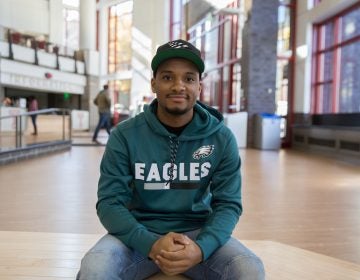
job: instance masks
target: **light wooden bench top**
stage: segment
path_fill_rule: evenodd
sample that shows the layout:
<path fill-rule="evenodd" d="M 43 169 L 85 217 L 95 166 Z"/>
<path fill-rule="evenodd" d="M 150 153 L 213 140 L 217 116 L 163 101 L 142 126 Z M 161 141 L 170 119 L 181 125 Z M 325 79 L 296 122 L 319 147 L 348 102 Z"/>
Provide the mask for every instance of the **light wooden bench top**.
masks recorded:
<path fill-rule="evenodd" d="M 80 234 L 58 233 L 0 231 L 0 280 L 57 280 L 74 279 L 80 265 L 80 261 L 84 254 L 101 236 L 97 234 Z M 333 258 L 276 242 L 268 241 L 244 240 L 243 243 L 257 254 L 264 262 L 266 271 L 267 279 L 285 280 L 303 280 L 308 279 L 327 280 L 331 279 L 336 280 L 360 280 L 360 265 Z M 148 278 L 152 280 L 160 280 L 171 279 L 175 280 L 187 279 L 181 276 L 175 277 L 167 277 L 163 275 L 159 275 Z"/>

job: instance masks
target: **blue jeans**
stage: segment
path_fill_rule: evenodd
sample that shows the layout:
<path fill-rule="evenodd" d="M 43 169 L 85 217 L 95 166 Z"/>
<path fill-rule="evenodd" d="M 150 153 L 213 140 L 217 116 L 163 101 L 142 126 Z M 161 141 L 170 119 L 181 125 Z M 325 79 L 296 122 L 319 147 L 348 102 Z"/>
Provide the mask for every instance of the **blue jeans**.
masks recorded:
<path fill-rule="evenodd" d="M 110 121 L 111 117 L 110 113 L 99 113 L 99 121 L 95 130 L 92 140 L 95 141 L 97 138 L 99 132 L 102 127 L 105 127 L 108 134 L 110 135 L 111 123 Z"/>
<path fill-rule="evenodd" d="M 37 126 L 36 121 L 37 115 L 30 115 L 31 117 L 32 122 L 34 130 L 34 133 L 33 134 L 37 135 Z"/>
<path fill-rule="evenodd" d="M 87 252 L 82 260 L 80 270 L 76 279 L 97 280 L 135 280 L 145 279 L 160 271 L 156 264 L 150 259 L 131 249 L 126 246 L 114 236 L 107 234 L 99 240 L 95 246 Z M 262 262 L 257 256 L 238 241 L 237 239 L 231 238 L 227 243 L 218 249 L 205 261 L 191 268 L 182 274 L 192 279 L 211 280 L 261 280 L 265 279 L 265 272 Z M 192 231 L 185 234 L 194 239 L 199 231 Z"/>

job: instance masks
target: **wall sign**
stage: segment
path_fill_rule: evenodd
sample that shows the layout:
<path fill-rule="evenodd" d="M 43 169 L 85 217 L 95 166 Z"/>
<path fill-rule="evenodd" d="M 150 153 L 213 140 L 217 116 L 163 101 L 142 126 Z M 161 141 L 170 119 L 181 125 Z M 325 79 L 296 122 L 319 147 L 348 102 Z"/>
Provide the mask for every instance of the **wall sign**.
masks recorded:
<path fill-rule="evenodd" d="M 57 92 L 66 92 L 76 94 L 84 94 L 84 87 L 52 79 L 44 79 L 17 74 L 11 73 L 6 73 L 2 72 L 1 75 L 1 83 L 7 85 L 26 88 L 33 89 L 47 90 Z"/>

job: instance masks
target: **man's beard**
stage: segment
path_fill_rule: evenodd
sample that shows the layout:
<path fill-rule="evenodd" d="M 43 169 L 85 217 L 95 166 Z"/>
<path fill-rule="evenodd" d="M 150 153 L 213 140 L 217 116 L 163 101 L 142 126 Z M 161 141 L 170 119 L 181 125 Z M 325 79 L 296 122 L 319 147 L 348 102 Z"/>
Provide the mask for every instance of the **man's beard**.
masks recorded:
<path fill-rule="evenodd" d="M 185 108 L 171 108 L 165 107 L 165 111 L 169 114 L 179 116 L 185 114 L 191 110 L 192 110 L 192 107 L 188 108 L 189 107 Z"/>

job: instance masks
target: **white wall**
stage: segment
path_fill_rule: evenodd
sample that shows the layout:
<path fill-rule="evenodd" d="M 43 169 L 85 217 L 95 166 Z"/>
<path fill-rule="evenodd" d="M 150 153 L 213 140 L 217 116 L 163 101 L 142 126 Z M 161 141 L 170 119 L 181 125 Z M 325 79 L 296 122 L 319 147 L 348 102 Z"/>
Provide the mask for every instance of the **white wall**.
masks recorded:
<path fill-rule="evenodd" d="M 143 95 L 151 95 L 150 78 L 151 80 L 152 73 L 150 65 L 152 57 L 155 53 L 158 46 L 163 44 L 169 40 L 169 0 L 154 0 L 150 1 L 146 0 L 135 0 L 133 7 L 133 30 L 132 34 L 133 38 L 132 46 L 133 50 L 133 57 L 132 61 L 133 71 L 131 94 L 131 104 L 134 106 L 141 101 Z"/>
<path fill-rule="evenodd" d="M 98 51 L 88 50 L 83 50 L 85 62 L 86 72 L 89 75 L 95 76 L 99 76 L 99 53 Z"/>
<path fill-rule="evenodd" d="M 61 45 L 63 42 L 63 10 L 62 0 L 0 0 L 0 26 L 13 29 L 23 33 L 27 33 L 37 35 L 43 35 L 48 36 L 50 42 Z"/>
<path fill-rule="evenodd" d="M 6 27 L 15 29 L 21 32 L 27 32 L 39 34 L 49 34 L 49 1 L 45 0 L 0 0 L 0 25 Z"/>
<path fill-rule="evenodd" d="M 295 76 L 294 80 L 295 82 L 294 105 L 295 103 L 294 112 L 297 113 L 310 113 L 311 97 L 311 61 L 313 24 L 320 22 L 338 13 L 342 10 L 358 2 L 358 0 L 324 0 L 319 4 L 312 8 L 308 9 L 308 1 L 302 0 L 297 2 L 296 31 L 296 49 L 299 50 L 299 46 L 307 51 L 306 57 L 295 56 Z"/>
<path fill-rule="evenodd" d="M 150 1 L 146 0 L 135 0 L 133 8 L 134 12 L 133 25 L 140 31 L 149 38 L 153 39 L 152 40 L 152 50 L 154 54 L 157 46 L 162 44 L 169 40 L 169 2 L 171 1 L 165 0 L 154 0 Z"/>
<path fill-rule="evenodd" d="M 66 92 L 76 94 L 83 94 L 86 83 L 86 77 L 82 75 L 71 73 L 67 73 L 56 70 L 11 60 L 2 58 L 0 62 L 0 66 L 2 70 L 0 77 L 2 86 L 9 86 L 19 88 L 23 88 L 56 92 Z M 49 79 L 45 78 L 45 73 L 49 73 L 53 76 Z"/>
<path fill-rule="evenodd" d="M 63 45 L 63 9 L 62 0 L 49 0 L 49 41 L 55 44 Z"/>

